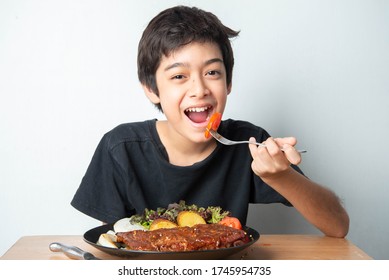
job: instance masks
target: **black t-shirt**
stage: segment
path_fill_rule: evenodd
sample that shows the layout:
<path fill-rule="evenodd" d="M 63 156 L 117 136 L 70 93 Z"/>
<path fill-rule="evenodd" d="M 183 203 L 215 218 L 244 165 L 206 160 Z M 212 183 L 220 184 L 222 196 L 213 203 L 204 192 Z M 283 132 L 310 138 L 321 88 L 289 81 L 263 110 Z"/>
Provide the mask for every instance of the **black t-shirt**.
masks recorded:
<path fill-rule="evenodd" d="M 290 206 L 289 202 L 265 183 L 252 172 L 251 165 L 252 159 L 247 145 L 226 146 L 218 143 L 217 148 L 204 160 L 189 166 L 176 166 L 169 163 L 167 153 L 158 135 L 156 128 L 156 119 L 147 121 L 124 124 L 120 125 L 104 135 L 97 148 L 85 175 L 71 203 L 78 210 L 92 217 L 107 223 L 114 222 L 124 217 L 128 217 L 136 213 L 143 213 L 144 208 L 153 209 L 160 207 L 166 207 L 171 203 L 185 200 L 187 204 L 196 204 L 203 207 L 212 206 L 220 206 L 224 209 L 228 210 L 245 225 L 249 203 L 272 203 L 279 202 Z M 261 128 L 243 121 L 228 120 L 222 121 L 218 131 L 223 135 L 233 140 L 247 140 L 253 135 L 259 143 L 266 140 L 270 135 Z M 297 166 L 292 167 L 301 172 Z"/>

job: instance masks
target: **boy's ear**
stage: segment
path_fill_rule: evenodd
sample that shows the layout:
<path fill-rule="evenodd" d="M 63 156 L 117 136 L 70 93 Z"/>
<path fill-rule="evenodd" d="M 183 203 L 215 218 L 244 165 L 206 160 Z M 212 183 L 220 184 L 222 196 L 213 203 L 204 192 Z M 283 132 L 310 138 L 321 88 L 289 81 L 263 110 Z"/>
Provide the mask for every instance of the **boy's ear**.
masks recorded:
<path fill-rule="evenodd" d="M 232 89 L 232 82 L 228 85 L 227 90 L 227 95 L 229 95 Z"/>
<path fill-rule="evenodd" d="M 155 104 L 159 104 L 160 103 L 160 99 L 155 92 L 151 90 L 148 86 L 144 85 L 142 85 L 144 91 L 146 95 L 151 102 Z"/>

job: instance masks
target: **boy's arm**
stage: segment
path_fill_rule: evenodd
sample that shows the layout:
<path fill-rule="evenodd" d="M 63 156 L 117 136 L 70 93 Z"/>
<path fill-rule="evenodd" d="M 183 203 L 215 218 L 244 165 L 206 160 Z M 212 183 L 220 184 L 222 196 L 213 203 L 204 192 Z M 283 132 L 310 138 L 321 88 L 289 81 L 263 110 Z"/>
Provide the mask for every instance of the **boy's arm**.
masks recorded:
<path fill-rule="evenodd" d="M 292 138 L 274 139 L 270 138 L 265 141 L 267 148 L 258 147 L 252 144 L 249 145 L 250 151 L 253 158 L 252 167 L 254 173 L 260 177 L 266 183 L 287 199 L 307 220 L 328 236 L 339 237 L 346 237 L 349 227 L 349 218 L 347 213 L 341 204 L 337 196 L 331 191 L 310 180 L 290 167 L 290 164 L 298 164 L 301 160 L 300 154 L 296 152 L 293 146 L 296 144 L 296 140 Z M 284 152 L 279 149 L 282 147 Z"/>

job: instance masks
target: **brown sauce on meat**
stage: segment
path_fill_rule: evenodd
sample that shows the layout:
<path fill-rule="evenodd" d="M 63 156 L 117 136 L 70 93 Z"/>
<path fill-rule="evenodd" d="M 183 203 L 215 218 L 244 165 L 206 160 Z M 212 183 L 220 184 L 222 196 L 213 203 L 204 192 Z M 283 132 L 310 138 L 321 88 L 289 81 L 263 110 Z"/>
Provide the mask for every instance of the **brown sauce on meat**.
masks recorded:
<path fill-rule="evenodd" d="M 129 250 L 156 251 L 182 251 L 205 250 L 210 250 L 222 248 L 227 248 L 242 245 L 249 242 L 250 240 L 245 231 L 217 224 L 203 224 L 190 227 L 179 227 L 167 229 L 160 229 L 152 231 L 135 230 L 135 231 L 117 233 L 118 241 L 124 243 Z"/>

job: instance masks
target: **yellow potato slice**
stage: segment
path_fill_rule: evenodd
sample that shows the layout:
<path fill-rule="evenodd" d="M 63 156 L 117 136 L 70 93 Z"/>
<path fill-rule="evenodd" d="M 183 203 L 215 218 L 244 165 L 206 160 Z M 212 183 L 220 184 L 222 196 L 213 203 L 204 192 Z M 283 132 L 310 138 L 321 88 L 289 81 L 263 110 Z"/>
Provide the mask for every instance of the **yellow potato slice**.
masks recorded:
<path fill-rule="evenodd" d="M 164 219 L 155 219 L 151 224 L 149 230 L 153 230 L 165 228 L 173 228 L 178 226 L 177 224 L 168 220 Z"/>
<path fill-rule="evenodd" d="M 198 224 L 206 224 L 206 222 L 197 212 L 191 211 L 183 211 L 179 213 L 177 217 L 177 222 L 179 226 L 187 226 L 191 227 Z"/>

